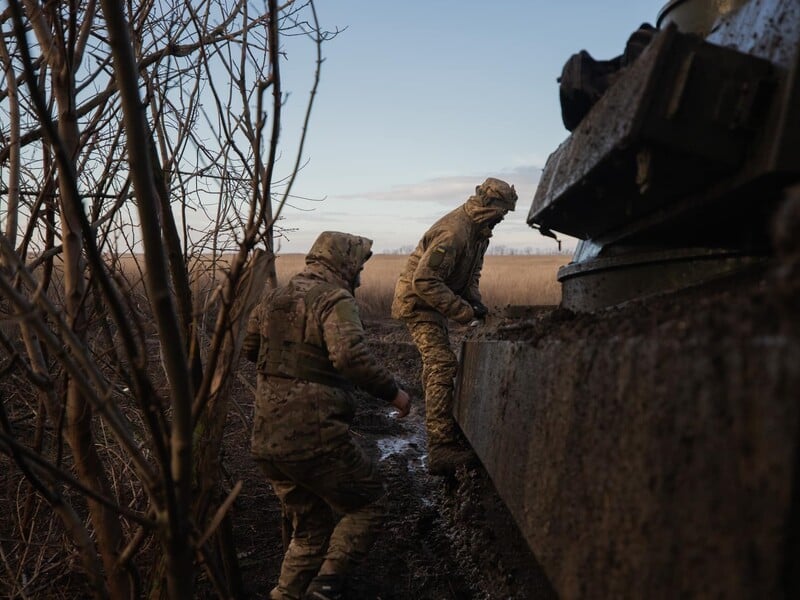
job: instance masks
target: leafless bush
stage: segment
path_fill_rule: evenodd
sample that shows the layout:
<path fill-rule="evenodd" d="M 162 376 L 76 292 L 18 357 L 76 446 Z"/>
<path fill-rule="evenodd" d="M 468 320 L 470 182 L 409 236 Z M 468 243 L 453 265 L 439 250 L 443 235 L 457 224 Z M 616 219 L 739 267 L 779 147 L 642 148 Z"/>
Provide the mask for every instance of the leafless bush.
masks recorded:
<path fill-rule="evenodd" d="M 0 14 L 0 200 L 0 300 L 0 476 L 8 493 L 1 499 L 0 594 L 21 598 L 64 595 L 66 580 L 98 598 L 162 597 L 191 598 L 196 570 L 202 568 L 221 596 L 239 596 L 234 550 L 214 533 L 230 507 L 219 484 L 219 455 L 230 378 L 238 360 L 242 326 L 265 281 L 275 281 L 272 252 L 277 220 L 297 173 L 319 73 L 322 43 L 334 35 L 319 28 L 313 1 L 255 4 L 234 0 L 170 0 L 151 2 L 9 0 Z M 294 163 L 278 171 L 282 104 L 286 99 L 281 87 L 281 40 L 287 34 L 306 37 L 316 50 L 316 73 Z M 209 260 L 208 274 L 198 278 L 194 263 Z"/>

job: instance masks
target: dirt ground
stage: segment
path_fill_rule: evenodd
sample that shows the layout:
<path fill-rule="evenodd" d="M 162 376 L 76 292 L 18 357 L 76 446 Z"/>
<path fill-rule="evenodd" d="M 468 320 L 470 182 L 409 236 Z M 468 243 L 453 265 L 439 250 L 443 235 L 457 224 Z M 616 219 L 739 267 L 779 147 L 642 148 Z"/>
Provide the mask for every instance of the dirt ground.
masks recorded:
<path fill-rule="evenodd" d="M 365 563 L 356 570 L 351 579 L 348 597 L 352 600 L 382 600 L 415 598 L 419 600 L 468 599 L 548 599 L 556 596 L 492 486 L 483 469 L 461 470 L 453 479 L 430 476 L 427 471 L 427 442 L 424 424 L 425 413 L 420 384 L 420 359 L 402 323 L 387 321 L 364 323 L 375 352 L 413 396 L 414 406 L 406 419 L 395 419 L 389 406 L 364 394 L 352 431 L 368 452 L 376 458 L 389 490 L 390 510 L 382 533 Z M 253 598 L 265 598 L 277 579 L 282 553 L 279 503 L 249 457 L 250 414 L 252 410 L 254 375 L 251 364 L 242 362 L 240 378 L 235 391 L 238 409 L 230 418 L 225 443 L 225 465 L 229 486 L 242 479 L 245 485 L 235 504 L 234 533 L 237 542 L 245 591 Z M 464 329 L 450 332 L 455 348 L 464 337 Z"/>
<path fill-rule="evenodd" d="M 389 496 L 389 515 L 368 559 L 351 576 L 349 600 L 547 599 L 556 597 L 482 467 L 460 471 L 452 480 L 428 475 L 424 403 L 420 384 L 421 360 L 403 324 L 388 319 L 365 324 L 372 349 L 413 397 L 411 414 L 400 420 L 388 404 L 360 392 L 361 403 L 351 432 L 374 458 L 384 476 Z M 283 554 L 279 503 L 250 456 L 250 435 L 254 396 L 255 374 L 253 364 L 242 359 L 238 376 L 232 388 L 233 406 L 228 416 L 223 447 L 223 484 L 229 491 L 240 480 L 244 484 L 231 513 L 243 588 L 249 599 L 265 599 L 276 582 Z M 23 548 L 24 556 L 4 556 L 13 564 L 20 563 L 22 570 L 47 571 L 47 576 L 39 575 L 27 598 L 89 598 L 87 583 L 74 553 L 65 559 L 63 537 L 58 521 L 43 516 L 39 519 L 53 531 L 35 531 L 33 544 L 17 543 L 13 516 L 20 510 L 49 510 L 20 481 L 19 471 L 11 467 L 5 454 L 0 459 L 0 540 L 4 551 Z M 203 574 L 195 586 L 197 598 L 217 598 Z M 464 328 L 450 332 L 454 348 L 459 348 L 465 334 Z M 6 589 L 4 578 L 10 574 L 0 570 L 0 597 Z M 46 546 L 46 551 L 36 558 L 38 550 Z"/>
<path fill-rule="evenodd" d="M 420 384 L 421 360 L 403 324 L 389 319 L 364 323 L 372 349 L 414 398 L 410 416 L 397 420 L 388 404 L 363 394 L 352 432 L 375 459 L 386 481 L 390 507 L 383 531 L 366 561 L 351 576 L 349 600 L 464 600 L 549 599 L 557 596 L 496 493 L 484 469 L 461 470 L 452 480 L 428 475 L 424 404 Z M 589 339 L 603 332 L 605 337 L 665 336 L 688 340 L 701 333 L 714 340 L 774 335 L 791 325 L 784 333 L 797 337 L 799 250 L 767 277 L 757 274 L 741 278 L 737 287 L 723 281 L 656 300 L 604 312 L 604 319 L 548 308 L 543 319 L 536 314 L 521 314 L 486 334 L 506 340 L 525 341 L 535 346 L 554 336 L 566 343 Z M 283 553 L 279 503 L 249 455 L 255 376 L 253 365 L 243 360 L 232 391 L 234 403 L 228 418 L 223 448 L 224 483 L 229 490 L 240 480 L 244 484 L 231 513 L 244 590 L 251 599 L 264 599 L 276 582 Z M 62 546 L 49 538 L 44 541 L 53 545 L 52 564 L 46 564 L 48 579 L 33 598 L 85 598 L 86 583 L 72 556 L 65 565 Z M 3 479 L 10 471 L 0 455 L 0 515 L 0 542 L 10 541 L 10 516 L 19 504 L 18 475 Z M 450 332 L 453 347 L 458 349 L 469 330 L 459 327 Z M 202 578 L 196 587 L 198 598 L 215 598 Z M 793 548 L 797 547 L 797 519 L 790 521 Z M 0 597 L 3 589 L 5 571 L 0 576 Z M 588 572 L 584 568 L 578 576 L 585 581 Z M 593 443 L 588 433 L 581 443 Z M 794 492 L 800 489 L 795 472 Z"/>

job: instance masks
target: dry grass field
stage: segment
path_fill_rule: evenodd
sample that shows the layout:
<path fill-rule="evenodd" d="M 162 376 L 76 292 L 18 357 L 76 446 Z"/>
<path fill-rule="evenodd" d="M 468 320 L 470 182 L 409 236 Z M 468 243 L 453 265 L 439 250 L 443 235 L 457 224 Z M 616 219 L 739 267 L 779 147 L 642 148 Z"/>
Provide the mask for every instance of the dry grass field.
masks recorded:
<path fill-rule="evenodd" d="M 510 305 L 557 305 L 561 298 L 560 285 L 556 279 L 557 270 L 571 259 L 566 255 L 517 255 L 511 256 L 489 255 L 485 257 L 480 286 L 484 302 L 491 310 Z M 362 275 L 362 284 L 356 294 L 362 317 L 370 319 L 383 319 L 389 317 L 395 283 L 407 259 L 405 255 L 377 254 L 369 260 Z M 215 282 L 227 266 L 229 260 L 222 256 L 215 266 L 211 261 L 197 260 L 191 264 L 190 277 L 194 299 L 202 306 L 213 299 Z M 141 296 L 140 302 L 145 302 L 140 269 L 130 257 L 124 257 L 119 260 L 117 272 L 126 282 L 124 286 L 134 298 Z M 285 282 L 304 267 L 304 254 L 284 254 L 277 257 L 276 266 L 279 283 Z"/>
<path fill-rule="evenodd" d="M 491 308 L 502 307 L 508 305 L 557 305 L 561 297 L 560 285 L 555 278 L 559 267 L 569 262 L 569 256 L 559 255 L 498 256 L 490 255 L 485 257 L 480 286 L 484 303 Z M 389 317 L 395 282 L 408 257 L 401 255 L 375 255 L 367 262 L 362 277 L 362 284 L 356 295 L 363 317 L 376 319 Z M 276 263 L 279 282 L 284 282 L 304 267 L 304 256 L 300 254 L 286 254 L 278 257 Z"/>
<path fill-rule="evenodd" d="M 484 302 L 491 310 L 510 305 L 557 305 L 561 298 L 560 285 L 556 279 L 557 269 L 570 261 L 570 257 L 566 255 L 489 255 L 485 257 L 480 286 Z M 369 260 L 362 275 L 362 283 L 356 294 L 362 317 L 370 319 L 383 319 L 389 317 L 395 283 L 407 259 L 407 255 L 377 254 Z M 215 262 L 203 259 L 195 259 L 190 266 L 190 282 L 195 302 L 202 307 L 213 301 L 216 287 L 229 262 L 229 257 L 222 256 Z M 123 256 L 118 258 L 114 270 L 118 280 L 132 304 L 147 304 L 142 277 L 142 257 Z M 304 254 L 284 254 L 277 257 L 276 264 L 279 283 L 284 283 L 304 267 Z M 57 267 L 55 275 L 56 280 L 60 280 L 60 271 Z"/>

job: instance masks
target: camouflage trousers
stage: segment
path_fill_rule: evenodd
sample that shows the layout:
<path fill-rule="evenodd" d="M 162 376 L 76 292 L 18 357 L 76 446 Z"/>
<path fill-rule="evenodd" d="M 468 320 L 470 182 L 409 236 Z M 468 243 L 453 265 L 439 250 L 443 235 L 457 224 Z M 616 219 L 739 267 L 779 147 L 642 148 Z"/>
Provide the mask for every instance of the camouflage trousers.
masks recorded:
<path fill-rule="evenodd" d="M 413 340 L 421 355 L 422 363 L 422 382 L 425 396 L 426 410 L 426 426 L 430 446 L 456 441 L 458 429 L 452 414 L 455 379 L 458 366 L 457 358 L 451 347 L 446 324 L 435 322 L 408 322 L 407 325 Z"/>
<path fill-rule="evenodd" d="M 291 523 L 291 535 L 282 563 L 278 583 L 269 596 L 273 600 L 297 600 L 302 598 L 308 585 L 315 576 L 333 574 L 344 575 L 366 556 L 386 511 L 386 498 L 384 486 L 375 465 L 352 439 L 347 439 L 343 444 L 321 456 L 300 461 L 269 460 L 259 459 L 258 462 L 281 502 L 284 518 Z"/>

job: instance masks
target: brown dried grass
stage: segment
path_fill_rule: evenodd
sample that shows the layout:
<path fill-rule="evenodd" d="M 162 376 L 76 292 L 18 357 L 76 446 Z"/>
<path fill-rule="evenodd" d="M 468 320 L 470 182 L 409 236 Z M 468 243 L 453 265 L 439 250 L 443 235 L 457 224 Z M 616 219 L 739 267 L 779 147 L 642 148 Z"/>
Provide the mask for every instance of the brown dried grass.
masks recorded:
<path fill-rule="evenodd" d="M 556 280 L 557 269 L 569 261 L 569 257 L 562 255 L 527 255 L 505 256 L 487 255 L 485 259 L 480 285 L 484 303 L 492 309 L 509 305 L 557 305 L 561 298 L 560 284 Z M 367 262 L 362 277 L 362 284 L 356 295 L 362 316 L 373 319 L 388 318 L 396 281 L 407 259 L 404 255 L 375 255 Z M 304 257 L 300 254 L 286 254 L 278 257 L 276 263 L 279 282 L 284 282 L 304 267 Z"/>

